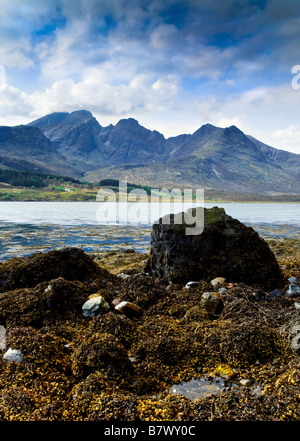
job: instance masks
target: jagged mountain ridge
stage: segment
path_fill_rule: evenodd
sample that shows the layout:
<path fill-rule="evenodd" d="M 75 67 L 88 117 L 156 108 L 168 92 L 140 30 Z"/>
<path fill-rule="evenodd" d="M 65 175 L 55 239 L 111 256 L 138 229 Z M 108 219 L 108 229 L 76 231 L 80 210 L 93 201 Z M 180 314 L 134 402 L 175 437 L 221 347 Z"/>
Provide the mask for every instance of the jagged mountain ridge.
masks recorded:
<path fill-rule="evenodd" d="M 48 115 L 30 123 L 29 125 L 40 128 L 43 132 L 57 148 L 68 160 L 71 164 L 84 171 L 95 169 L 101 167 L 107 167 L 122 164 L 148 163 L 154 160 L 166 160 L 168 155 L 164 155 L 165 138 L 158 132 L 149 130 L 139 125 L 137 121 L 131 118 L 120 120 L 115 126 L 111 125 L 106 127 L 102 127 L 89 111 L 75 111 L 70 114 L 66 113 L 60 113 Z"/>
<path fill-rule="evenodd" d="M 7 168 L 22 171 L 28 171 L 46 173 L 54 173 L 62 175 L 68 175 L 73 176 L 77 171 L 68 165 L 64 156 L 60 153 L 57 150 L 50 140 L 36 127 L 20 126 L 11 127 L 7 126 L 0 126 L 0 169 Z"/>
<path fill-rule="evenodd" d="M 223 129 L 206 123 L 192 134 L 185 134 L 167 139 L 157 131 L 148 130 L 132 118 L 120 120 L 117 124 L 102 127 L 89 111 L 82 110 L 69 113 L 63 112 L 50 114 L 30 123 L 27 127 L 39 129 L 53 146 L 47 145 L 54 155 L 57 154 L 65 160 L 64 176 L 68 167 L 72 170 L 70 176 L 77 177 L 84 176 L 85 180 L 96 181 L 103 178 L 125 179 L 132 182 L 154 186 L 166 186 L 170 188 L 176 186 L 189 188 L 193 186 L 248 193 L 300 193 L 299 171 L 300 155 L 273 148 L 245 134 L 235 126 Z M 23 152 L 29 167 L 36 160 L 34 152 L 30 153 L 30 149 Z M 0 157 L 2 147 L 0 142 Z"/>

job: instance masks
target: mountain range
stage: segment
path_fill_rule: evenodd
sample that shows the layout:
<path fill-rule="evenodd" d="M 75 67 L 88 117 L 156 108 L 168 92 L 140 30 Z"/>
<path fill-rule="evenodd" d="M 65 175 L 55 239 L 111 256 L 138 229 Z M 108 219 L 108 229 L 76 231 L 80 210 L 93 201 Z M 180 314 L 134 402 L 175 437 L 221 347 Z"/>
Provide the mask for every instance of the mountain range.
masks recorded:
<path fill-rule="evenodd" d="M 272 194 L 300 194 L 300 155 L 271 147 L 244 133 L 235 126 L 224 128 L 216 127 L 210 124 L 205 124 L 192 134 L 185 134 L 174 137 L 166 138 L 157 131 L 151 131 L 142 126 L 134 118 L 122 119 L 116 124 L 102 127 L 89 111 L 81 110 L 70 113 L 62 112 L 52 113 L 32 122 L 26 126 L 0 127 L 0 168 L 52 173 L 84 179 L 94 183 L 104 178 L 122 179 L 138 184 L 171 188 L 204 188 L 249 193 Z"/>

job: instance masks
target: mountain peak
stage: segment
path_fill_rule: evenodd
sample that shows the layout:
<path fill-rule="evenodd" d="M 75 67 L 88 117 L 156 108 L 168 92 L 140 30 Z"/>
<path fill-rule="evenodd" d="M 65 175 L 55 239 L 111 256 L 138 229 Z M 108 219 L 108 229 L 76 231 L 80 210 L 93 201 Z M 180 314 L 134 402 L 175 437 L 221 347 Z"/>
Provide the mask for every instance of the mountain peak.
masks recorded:
<path fill-rule="evenodd" d="M 132 118 L 129 118 L 125 119 L 121 119 L 116 125 L 116 126 L 120 126 L 135 127 L 140 126 L 140 125 L 136 119 Z"/>
<path fill-rule="evenodd" d="M 220 130 L 221 129 L 209 123 L 202 125 L 200 128 L 195 131 L 193 135 L 207 135 L 212 133 L 218 130 Z"/>
<path fill-rule="evenodd" d="M 244 133 L 238 128 L 234 125 L 231 126 L 224 129 L 224 131 L 225 134 L 230 134 L 234 133 L 239 134 L 243 134 L 244 136 Z"/>

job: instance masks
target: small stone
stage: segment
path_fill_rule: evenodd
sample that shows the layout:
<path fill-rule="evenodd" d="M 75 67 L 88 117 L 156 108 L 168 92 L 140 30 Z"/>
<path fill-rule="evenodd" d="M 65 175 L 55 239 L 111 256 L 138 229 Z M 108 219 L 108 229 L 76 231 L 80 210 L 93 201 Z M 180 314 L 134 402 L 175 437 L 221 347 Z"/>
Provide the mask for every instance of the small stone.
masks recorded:
<path fill-rule="evenodd" d="M 226 292 L 227 290 L 227 289 L 223 287 L 219 289 L 218 292 L 220 294 L 222 294 Z"/>
<path fill-rule="evenodd" d="M 289 278 L 288 281 L 292 284 L 297 284 L 297 278 L 293 276 Z"/>
<path fill-rule="evenodd" d="M 98 293 L 92 294 L 89 296 L 88 295 L 88 299 L 90 299 L 95 298 L 100 296 L 99 291 Z"/>
<path fill-rule="evenodd" d="M 225 282 L 227 280 L 223 277 L 219 277 L 215 278 L 210 282 L 212 286 L 216 287 L 219 284 L 221 284 Z"/>
<path fill-rule="evenodd" d="M 258 396 L 256 397 L 261 397 L 263 394 L 263 392 L 260 386 L 255 386 L 257 387 L 253 387 L 251 390 L 251 395 Z"/>
<path fill-rule="evenodd" d="M 201 297 L 200 303 L 201 303 L 205 310 L 209 312 L 214 315 L 219 315 L 223 311 L 224 305 L 218 294 L 214 292 L 210 293 L 211 292 L 205 292 Z"/>
<path fill-rule="evenodd" d="M 283 294 L 280 290 L 276 289 L 274 290 L 270 292 L 269 291 L 268 297 L 270 298 L 274 298 L 282 296 Z"/>
<path fill-rule="evenodd" d="M 193 287 L 197 287 L 198 286 L 200 282 L 196 281 L 189 281 L 185 286 L 185 288 L 189 289 L 189 288 Z"/>
<path fill-rule="evenodd" d="M 231 289 L 235 286 L 234 285 L 233 283 L 228 283 L 226 287 L 228 288 L 226 289 Z"/>
<path fill-rule="evenodd" d="M 300 310 L 300 303 L 299 302 L 295 302 L 294 305 L 294 306 L 296 310 Z"/>
<path fill-rule="evenodd" d="M 98 297 L 93 297 L 86 301 L 82 307 L 82 312 L 84 317 L 88 317 L 89 318 L 93 317 L 102 311 L 106 311 L 110 309 L 109 305 L 104 299 L 102 296 L 96 296 Z"/>
<path fill-rule="evenodd" d="M 294 349 L 296 351 L 300 350 L 300 334 L 297 334 L 291 341 L 291 345 L 292 349 Z"/>
<path fill-rule="evenodd" d="M 253 384 L 253 380 L 251 379 L 244 379 L 240 380 L 240 385 L 247 387 L 251 386 Z"/>
<path fill-rule="evenodd" d="M 290 330 L 290 332 L 292 335 L 296 334 L 300 334 L 300 326 L 298 323 L 297 325 L 293 325 Z"/>
<path fill-rule="evenodd" d="M 260 295 L 258 293 L 254 292 L 253 291 L 252 296 L 257 300 L 259 300 L 260 299 Z"/>
<path fill-rule="evenodd" d="M 129 276 L 130 278 L 130 275 L 122 273 L 118 273 L 120 274 L 117 274 L 117 278 L 118 277 L 124 280 L 128 278 Z"/>
<path fill-rule="evenodd" d="M 295 284 L 291 284 L 290 283 L 289 288 L 286 293 L 288 296 L 292 296 L 291 297 L 300 295 L 300 288 Z"/>
<path fill-rule="evenodd" d="M 113 305 L 114 307 L 118 305 L 122 301 L 120 297 L 116 297 L 118 298 L 113 299 L 112 303 L 112 307 Z"/>
<path fill-rule="evenodd" d="M 138 318 L 142 316 L 143 314 L 143 310 L 138 306 L 130 302 L 125 301 L 121 301 L 116 307 L 115 305 L 115 310 L 116 310 L 125 315 L 129 318 L 133 318 L 137 317 Z"/>
<path fill-rule="evenodd" d="M 3 356 L 3 360 L 6 362 L 14 362 L 18 363 L 23 362 L 23 356 L 22 352 L 18 349 L 13 349 L 9 348 L 5 353 Z"/>

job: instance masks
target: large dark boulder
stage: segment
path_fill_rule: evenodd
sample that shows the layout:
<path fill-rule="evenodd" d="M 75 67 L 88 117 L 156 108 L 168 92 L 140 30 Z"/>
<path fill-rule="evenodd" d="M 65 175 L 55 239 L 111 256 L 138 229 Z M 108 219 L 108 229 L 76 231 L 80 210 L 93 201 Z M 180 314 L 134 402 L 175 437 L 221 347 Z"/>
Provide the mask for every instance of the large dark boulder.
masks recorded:
<path fill-rule="evenodd" d="M 153 224 L 150 256 L 146 264 L 145 270 L 151 275 L 177 283 L 185 283 L 191 280 L 211 279 L 220 276 L 235 282 L 244 282 L 249 285 L 269 289 L 281 286 L 283 281 L 283 276 L 274 255 L 265 240 L 261 238 L 253 228 L 247 226 L 226 214 L 223 208 L 215 207 L 211 209 L 204 209 L 204 228 L 201 234 L 193 235 L 186 235 L 186 228 L 193 226 L 186 223 L 184 217 L 181 224 L 174 223 L 174 216 L 172 215 L 169 223 L 167 217 L 160 218 L 158 223 Z M 195 209 L 187 211 L 190 217 L 196 215 Z"/>

